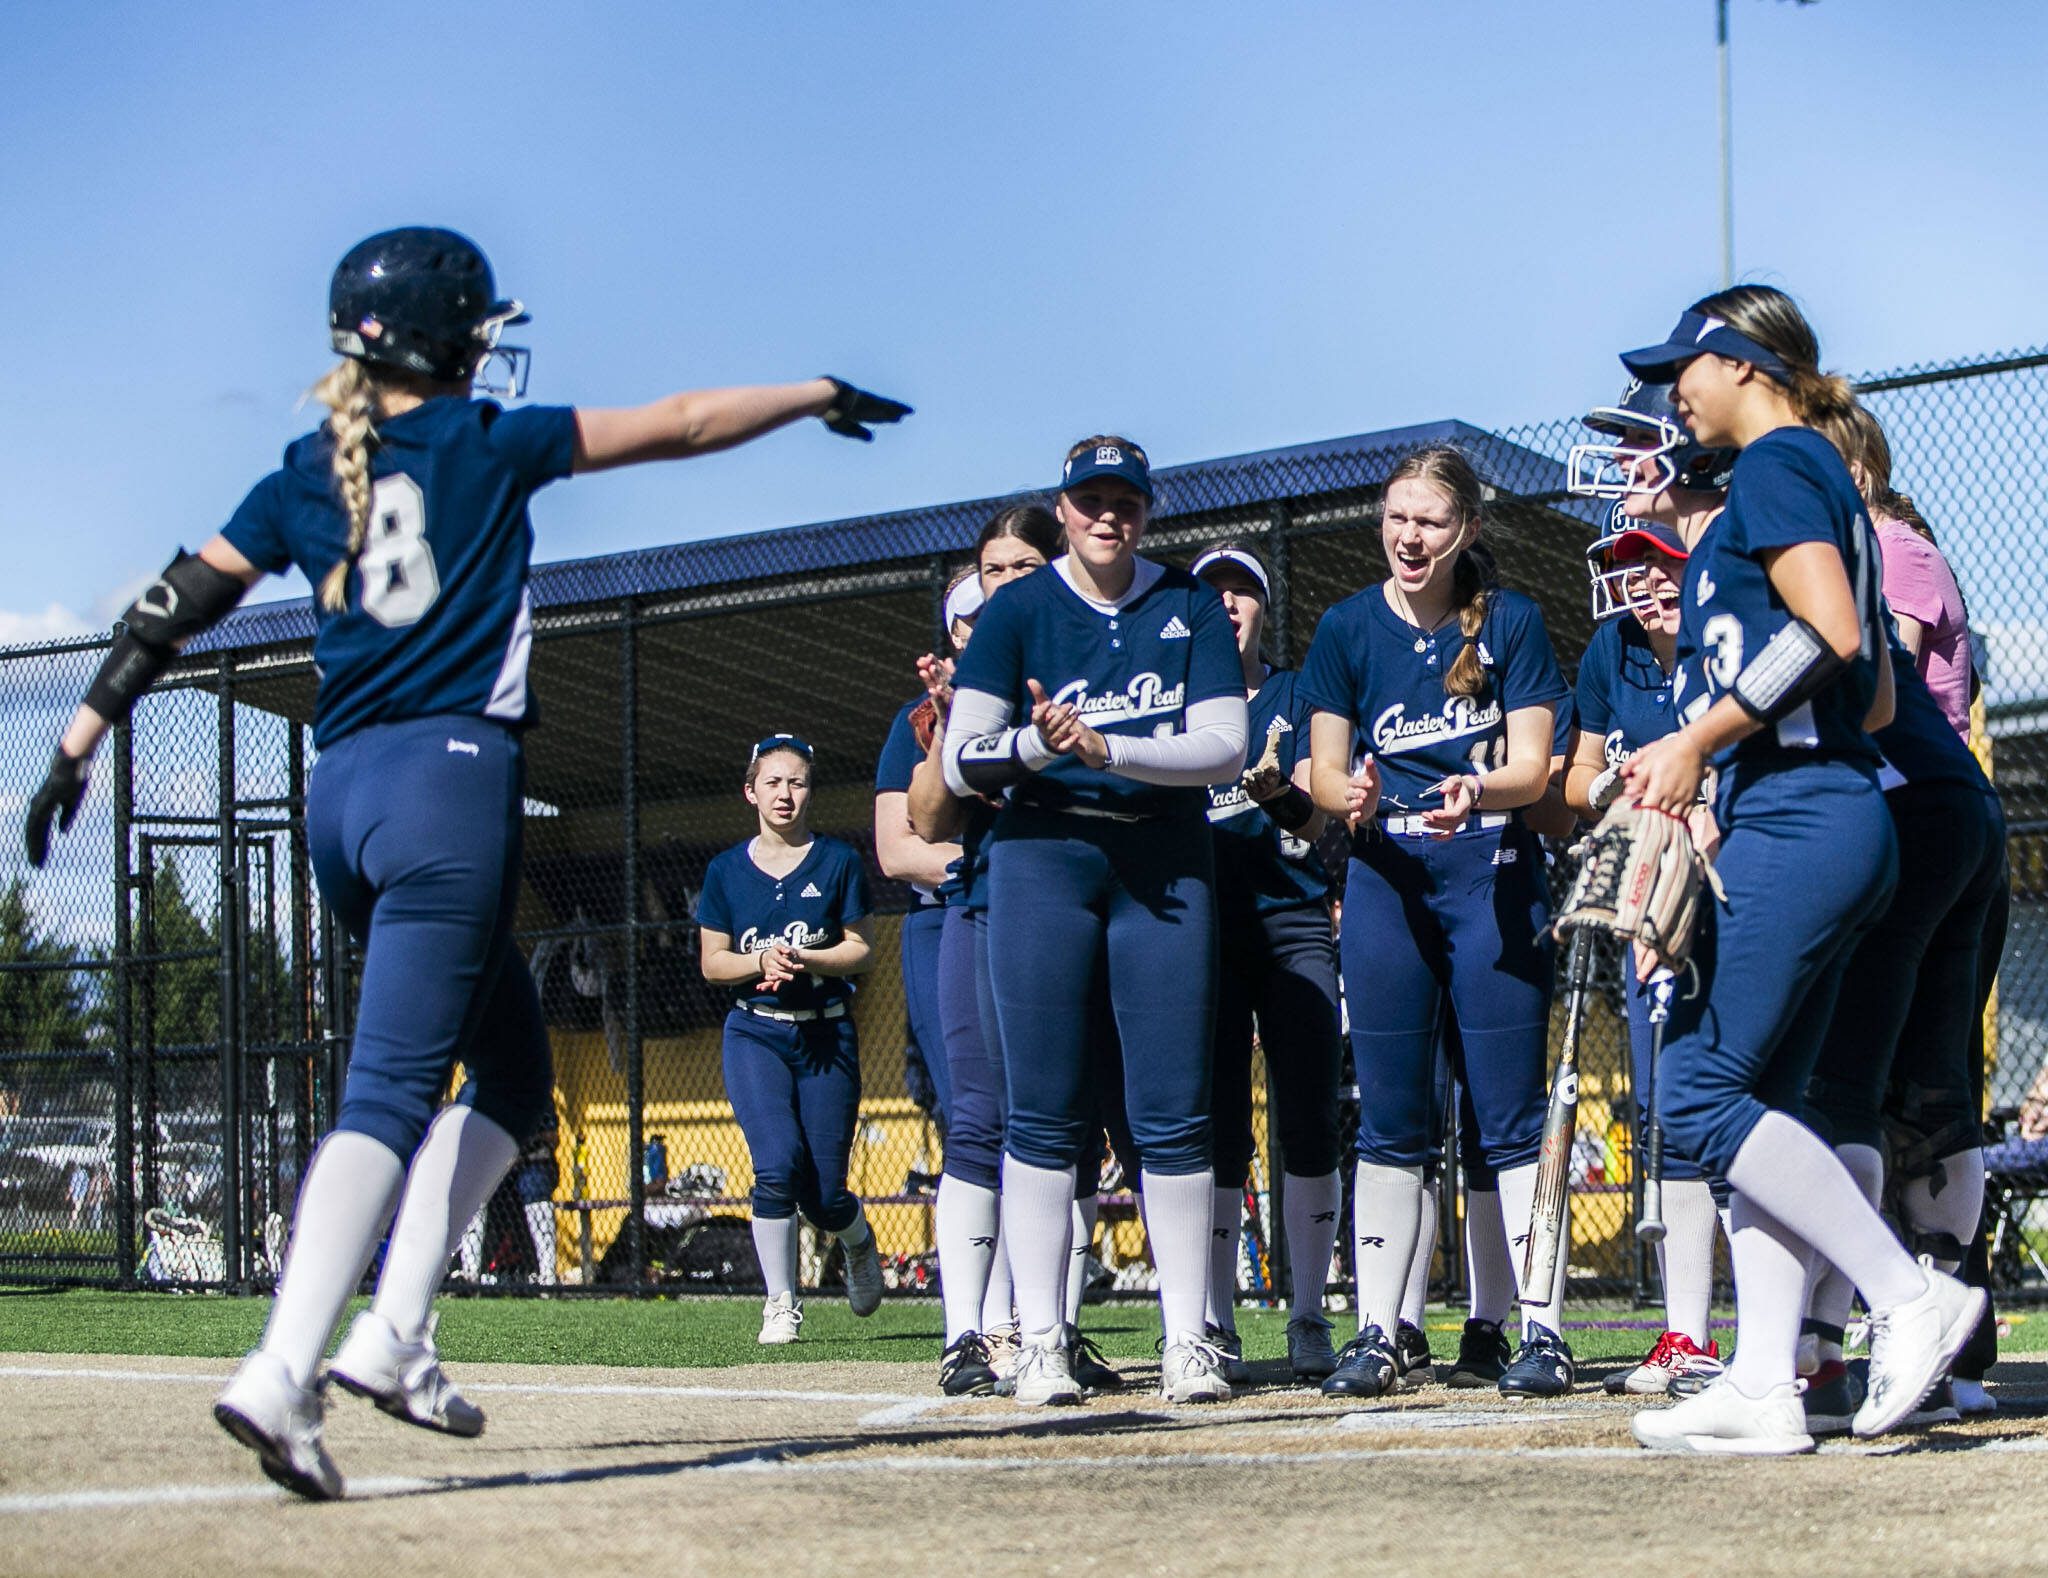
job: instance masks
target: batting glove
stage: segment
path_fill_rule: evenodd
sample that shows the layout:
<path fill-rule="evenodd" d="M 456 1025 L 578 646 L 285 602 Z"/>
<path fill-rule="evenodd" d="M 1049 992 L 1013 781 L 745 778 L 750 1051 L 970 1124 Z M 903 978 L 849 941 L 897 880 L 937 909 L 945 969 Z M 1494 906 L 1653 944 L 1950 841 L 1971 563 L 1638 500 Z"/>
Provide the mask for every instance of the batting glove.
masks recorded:
<path fill-rule="evenodd" d="M 893 424 L 912 413 L 913 408 L 903 403 L 861 390 L 840 379 L 827 375 L 836 392 L 833 402 L 820 418 L 828 428 L 839 435 L 869 443 L 874 435 L 866 424 Z"/>
<path fill-rule="evenodd" d="M 29 804 L 25 827 L 26 854 L 32 866 L 41 867 L 47 855 L 51 821 L 55 821 L 59 831 L 69 832 L 88 785 L 88 761 L 67 755 L 60 747 L 55 753 L 45 779 Z"/>

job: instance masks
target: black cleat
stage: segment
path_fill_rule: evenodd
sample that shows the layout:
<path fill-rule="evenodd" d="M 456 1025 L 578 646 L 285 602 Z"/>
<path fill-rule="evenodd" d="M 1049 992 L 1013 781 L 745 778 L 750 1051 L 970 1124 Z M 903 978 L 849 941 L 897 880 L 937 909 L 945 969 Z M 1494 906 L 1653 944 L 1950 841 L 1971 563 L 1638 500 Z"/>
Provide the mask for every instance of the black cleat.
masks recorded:
<path fill-rule="evenodd" d="M 1446 1386 L 1459 1389 L 1475 1389 L 1499 1384 L 1513 1359 L 1513 1352 L 1499 1323 L 1477 1319 L 1468 1319 L 1461 1334 L 1457 1359 L 1446 1377 Z"/>
<path fill-rule="evenodd" d="M 1528 1334 L 1516 1356 L 1496 1384 L 1503 1397 L 1549 1400 L 1566 1396 L 1571 1392 L 1575 1375 L 1575 1361 L 1568 1345 L 1555 1331 L 1532 1321 Z"/>
<path fill-rule="evenodd" d="M 1378 1398 L 1393 1390 L 1397 1382 L 1398 1364 L 1394 1349 L 1378 1325 L 1368 1324 L 1338 1353 L 1337 1369 L 1320 1384 L 1325 1396 Z"/>
<path fill-rule="evenodd" d="M 1413 1390 L 1435 1380 L 1433 1358 L 1427 1338 L 1420 1328 L 1410 1322 L 1402 1321 L 1398 1323 L 1393 1345 L 1398 1374 L 1397 1383 L 1399 1391 Z"/>
<path fill-rule="evenodd" d="M 1097 1345 L 1082 1334 L 1077 1326 L 1070 1325 L 1065 1328 L 1071 1372 L 1075 1381 L 1087 1391 L 1113 1391 L 1122 1389 L 1124 1381 L 1119 1372 L 1109 1366 Z"/>
<path fill-rule="evenodd" d="M 989 1362 L 988 1351 L 979 1333 L 968 1331 L 945 1349 L 941 1362 L 941 1390 L 947 1396 L 986 1395 L 994 1393 L 997 1377 Z"/>

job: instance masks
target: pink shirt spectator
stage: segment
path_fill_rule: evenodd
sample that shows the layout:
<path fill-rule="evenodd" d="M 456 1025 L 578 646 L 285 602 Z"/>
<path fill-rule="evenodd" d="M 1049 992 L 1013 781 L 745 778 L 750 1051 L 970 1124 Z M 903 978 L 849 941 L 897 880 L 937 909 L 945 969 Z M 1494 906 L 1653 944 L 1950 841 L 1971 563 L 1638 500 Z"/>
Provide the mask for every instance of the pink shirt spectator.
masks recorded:
<path fill-rule="evenodd" d="M 1895 613 L 1917 621 L 1925 631 L 1916 666 L 1957 734 L 1968 742 L 1972 655 L 1962 596 L 1951 569 L 1935 545 L 1901 520 L 1881 518 L 1876 522 L 1883 562 L 1883 594 Z"/>

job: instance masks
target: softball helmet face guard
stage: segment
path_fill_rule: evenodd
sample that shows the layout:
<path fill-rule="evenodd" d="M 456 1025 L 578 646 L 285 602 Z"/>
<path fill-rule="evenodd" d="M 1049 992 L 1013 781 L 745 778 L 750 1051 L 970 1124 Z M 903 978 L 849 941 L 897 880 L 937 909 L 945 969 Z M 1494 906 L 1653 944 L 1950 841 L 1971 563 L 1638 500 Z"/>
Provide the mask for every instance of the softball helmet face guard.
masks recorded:
<path fill-rule="evenodd" d="M 497 298 L 491 267 L 477 245 L 453 231 L 428 227 L 407 227 L 372 235 L 349 251 L 335 270 L 330 289 L 330 331 L 333 348 L 341 355 L 444 382 L 469 382 L 485 393 L 517 397 L 524 392 L 530 355 L 525 349 L 500 345 L 504 327 L 530 320 L 521 302 Z"/>
<path fill-rule="evenodd" d="M 1617 502 L 1610 511 L 1606 531 L 1589 545 L 1586 554 L 1591 591 L 1591 613 L 1596 624 L 1625 613 L 1632 615 L 1647 626 L 1659 616 L 1659 603 L 1650 586 L 1642 553 L 1651 547 L 1682 561 L 1689 552 L 1671 527 L 1631 518 Z"/>
<path fill-rule="evenodd" d="M 1680 421 L 1669 384 L 1650 384 L 1633 379 L 1616 405 L 1593 408 L 1583 419 L 1583 424 L 1606 439 L 1573 444 L 1567 456 L 1567 490 L 1576 495 L 1615 500 L 1633 495 L 1652 496 L 1674 487 L 1707 492 L 1726 491 L 1737 451 L 1699 445 Z"/>

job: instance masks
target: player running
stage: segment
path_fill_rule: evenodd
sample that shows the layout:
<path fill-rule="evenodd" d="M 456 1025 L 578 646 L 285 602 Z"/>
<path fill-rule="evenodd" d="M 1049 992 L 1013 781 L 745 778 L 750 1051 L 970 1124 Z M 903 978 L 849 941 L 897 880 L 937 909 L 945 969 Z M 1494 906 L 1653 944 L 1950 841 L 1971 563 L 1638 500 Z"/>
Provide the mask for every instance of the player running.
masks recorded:
<path fill-rule="evenodd" d="M 317 590 L 315 746 L 305 817 L 320 892 L 366 951 L 349 1074 L 335 1128 L 315 1153 L 299 1191 L 294 1234 L 261 1346 L 243 1362 L 214 1409 L 220 1424 L 257 1453 L 266 1474 L 308 1499 L 339 1498 L 344 1482 L 322 1442 L 321 1356 L 388 1223 L 391 1242 L 375 1294 L 328 1371 L 337 1383 L 406 1422 L 465 1436 L 480 1432 L 484 1416 L 446 1381 L 432 1341 L 430 1305 L 463 1231 L 550 1110 L 553 1071 L 535 987 L 510 934 L 520 883 L 523 770 L 521 731 L 528 721 L 530 495 L 572 473 L 727 449 L 809 415 L 856 439 L 909 409 L 834 380 L 679 394 L 633 409 L 505 408 L 470 395 L 480 368 L 494 353 L 510 361 L 509 393 L 523 384 L 524 356 L 497 346 L 502 328 L 526 319 L 519 302 L 497 299 L 489 263 L 470 240 L 446 230 L 417 227 L 381 233 L 350 249 L 331 281 L 329 331 L 342 360 L 313 390 L 332 414 L 295 443 L 197 556 L 181 553 L 133 607 L 27 812 L 27 855 L 41 864 L 52 824 L 68 829 L 84 794 L 90 754 L 189 640 L 224 616 L 260 577 L 298 567 Z M 454 1104 L 435 1114 L 458 1060 L 468 1077 Z"/>
<path fill-rule="evenodd" d="M 1981 1314 L 1983 1295 L 1914 1263 L 1830 1148 L 1796 1116 L 1854 943 L 1882 913 L 1897 879 L 1896 841 L 1877 778 L 1878 753 L 1863 730 L 1890 722 L 1894 694 L 1872 538 L 1860 497 L 1838 453 L 1812 425 L 1845 412 L 1852 397 L 1844 380 L 1819 372 L 1817 339 L 1789 297 L 1769 287 L 1741 286 L 1695 302 L 1664 343 L 1622 356 L 1635 377 L 1675 382 L 1675 404 L 1696 442 L 1739 449 L 1726 508 L 1687 560 L 1679 648 L 1698 654 L 1707 705 L 1628 762 L 1624 785 L 1646 805 L 1682 817 L 1696 801 L 1709 763 L 1717 767 L 1720 882 L 1694 951 L 1700 989 L 1677 996 L 1659 1080 L 1659 1112 L 1672 1148 L 1728 1180 L 1739 1339 L 1726 1373 L 1675 1406 L 1636 1415 L 1637 1440 L 1656 1450 L 1771 1455 L 1812 1450 L 1794 1370 L 1809 1258 L 1815 1252 L 1847 1273 L 1872 1304 L 1872 1389 L 1853 1420 L 1857 1435 L 1876 1435 L 1898 1424 L 1942 1374 Z"/>

